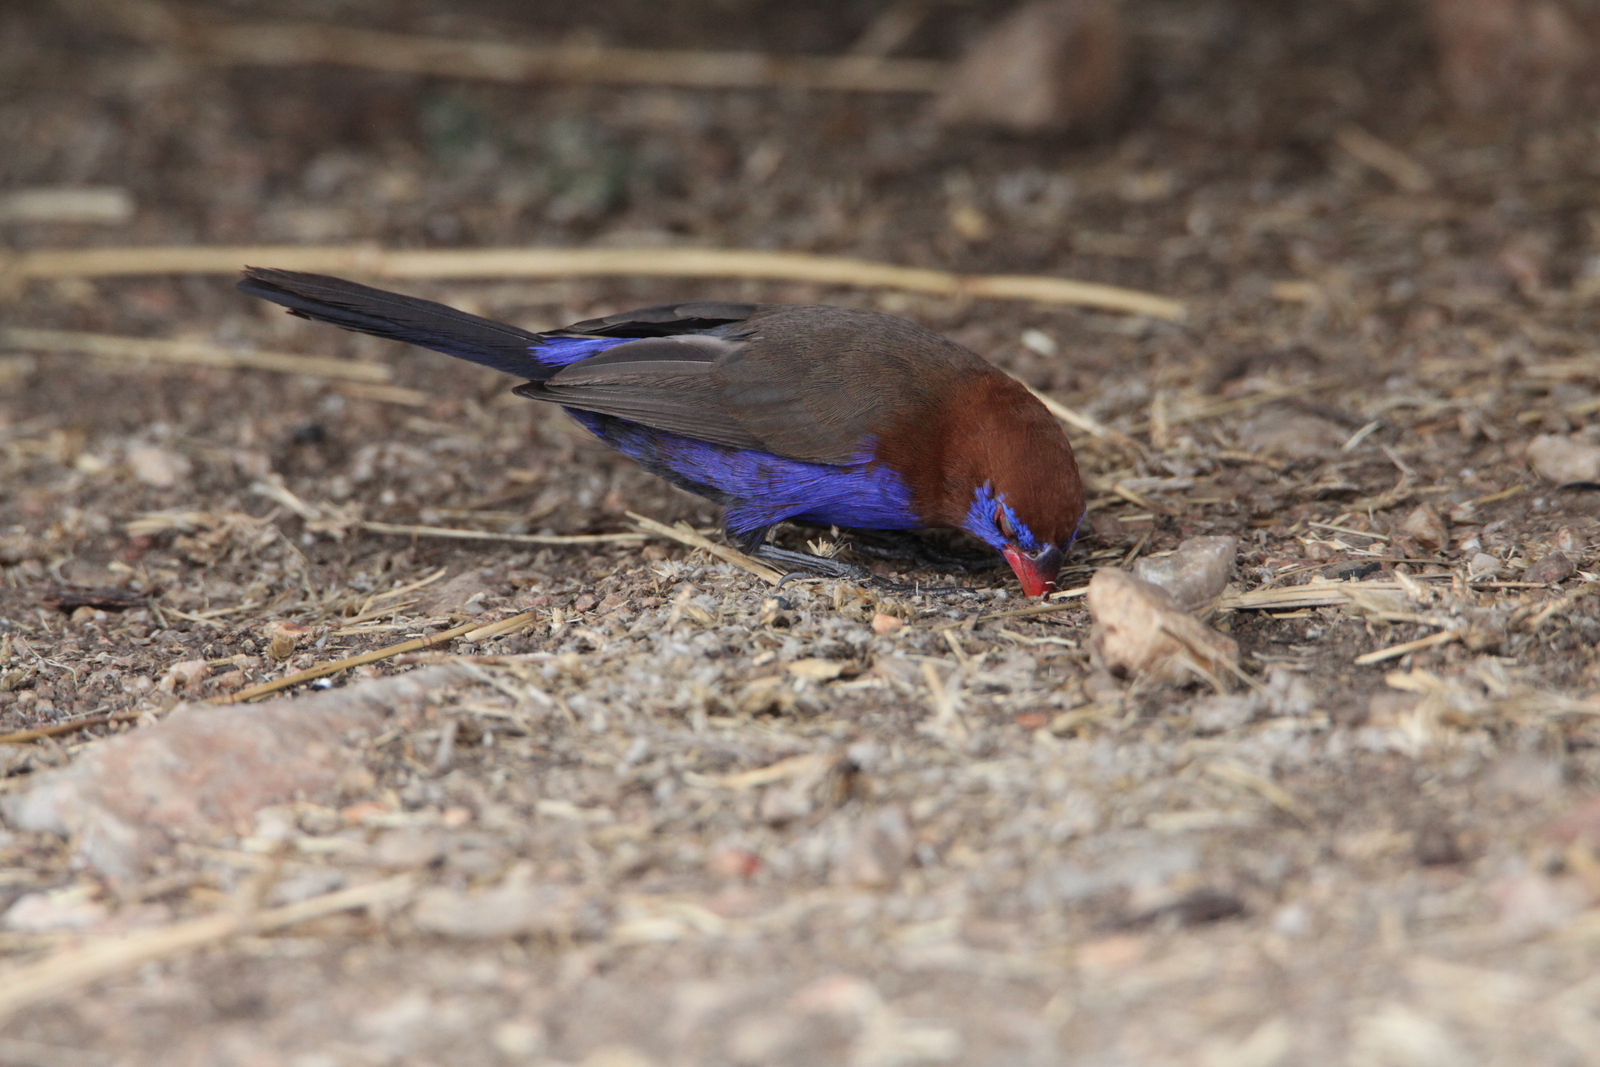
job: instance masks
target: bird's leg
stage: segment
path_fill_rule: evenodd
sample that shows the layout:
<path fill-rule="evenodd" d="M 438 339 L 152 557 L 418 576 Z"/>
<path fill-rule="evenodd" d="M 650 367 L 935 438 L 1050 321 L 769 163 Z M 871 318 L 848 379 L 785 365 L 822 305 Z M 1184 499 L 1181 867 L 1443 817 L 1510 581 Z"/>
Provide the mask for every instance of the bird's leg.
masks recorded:
<path fill-rule="evenodd" d="M 798 576 L 814 575 L 860 582 L 869 580 L 872 576 L 866 568 L 808 553 L 780 548 L 767 542 L 769 527 L 741 533 L 725 528 L 725 535 L 744 552 L 762 561 L 771 563 L 785 571 L 785 580 Z"/>

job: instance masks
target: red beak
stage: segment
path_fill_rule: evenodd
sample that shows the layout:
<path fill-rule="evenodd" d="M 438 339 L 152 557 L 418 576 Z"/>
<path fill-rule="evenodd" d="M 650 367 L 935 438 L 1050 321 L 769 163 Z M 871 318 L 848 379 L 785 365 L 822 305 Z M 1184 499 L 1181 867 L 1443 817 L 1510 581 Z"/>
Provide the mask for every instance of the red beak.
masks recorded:
<path fill-rule="evenodd" d="M 1019 579 L 1025 595 L 1029 597 L 1043 597 L 1054 589 L 1061 564 L 1061 553 L 1053 546 L 1047 546 L 1036 555 L 1027 555 L 1019 546 L 1008 544 L 1001 549 L 1002 554 Z"/>

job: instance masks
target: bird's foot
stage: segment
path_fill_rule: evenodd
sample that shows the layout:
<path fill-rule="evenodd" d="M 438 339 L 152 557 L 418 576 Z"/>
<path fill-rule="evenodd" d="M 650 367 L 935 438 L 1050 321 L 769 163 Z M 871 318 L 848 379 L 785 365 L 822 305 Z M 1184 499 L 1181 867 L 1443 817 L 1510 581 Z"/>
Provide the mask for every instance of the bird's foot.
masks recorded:
<path fill-rule="evenodd" d="M 813 576 L 863 582 L 872 580 L 872 575 L 866 568 L 837 560 L 782 548 L 769 544 L 761 544 L 754 547 L 751 553 L 756 558 L 785 570 L 783 582 L 798 577 Z"/>

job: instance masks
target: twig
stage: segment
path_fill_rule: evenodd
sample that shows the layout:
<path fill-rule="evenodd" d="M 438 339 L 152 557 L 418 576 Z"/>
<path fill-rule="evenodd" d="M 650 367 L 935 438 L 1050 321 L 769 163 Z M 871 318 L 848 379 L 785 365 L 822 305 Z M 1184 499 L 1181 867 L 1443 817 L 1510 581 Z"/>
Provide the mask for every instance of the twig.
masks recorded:
<path fill-rule="evenodd" d="M 647 534 L 629 533 L 582 535 L 540 535 L 501 533 L 455 528 L 363 521 L 358 524 L 361 529 L 371 532 L 418 537 L 430 537 L 463 540 L 493 541 L 545 545 L 570 545 L 624 543 L 637 543 L 648 539 Z"/>
<path fill-rule="evenodd" d="M 177 274 L 233 274 L 249 263 L 291 270 L 355 274 L 385 279 L 568 278 L 575 276 L 641 276 L 756 279 L 892 289 L 941 295 L 1020 300 L 1097 307 L 1178 321 L 1187 314 L 1183 303 L 1143 291 L 1047 276 L 967 275 L 846 258 L 795 253 L 693 248 L 537 248 L 385 250 L 372 246 L 168 246 L 29 251 L 0 256 L 0 280 L 75 277 Z"/>
<path fill-rule="evenodd" d="M 1387 177 L 1401 190 L 1410 193 L 1425 193 L 1433 190 L 1434 182 L 1427 170 L 1407 153 L 1377 137 L 1361 127 L 1352 124 L 1340 128 L 1334 135 L 1334 142 L 1352 157 Z"/>
<path fill-rule="evenodd" d="M 0 744 L 12 744 L 23 743 L 48 737 L 56 737 L 98 726 L 136 720 L 145 712 L 139 711 L 125 712 L 101 715 L 24 730 L 4 734 L 0 734 Z"/>
<path fill-rule="evenodd" d="M 977 621 L 985 621 L 1003 618 L 1014 618 L 1056 613 L 1081 606 L 1074 603 L 1057 603 L 1053 601 L 1079 598 L 1086 595 L 1088 587 L 1084 586 L 1060 591 L 1051 594 L 1051 603 L 1039 604 L 1012 610 L 981 615 Z"/>
<path fill-rule="evenodd" d="M 338 387 L 338 392 L 350 398 L 409 407 L 427 407 L 435 397 L 423 391 L 404 387 L 360 382 L 345 382 Z"/>
<path fill-rule="evenodd" d="M 0 1023 L 22 1010 L 156 960 L 169 958 L 246 933 L 263 933 L 338 912 L 401 901 L 412 893 L 415 883 L 411 876 L 400 877 L 330 893 L 289 905 L 253 913 L 243 909 L 224 911 L 154 929 L 108 938 L 63 950 L 42 960 L 0 973 Z"/>
<path fill-rule="evenodd" d="M 1368 665 L 1402 657 L 1410 653 L 1444 645 L 1459 639 L 1464 635 L 1460 628 L 1452 628 L 1415 640 L 1358 656 L 1352 661 L 1358 665 Z"/>
<path fill-rule="evenodd" d="M 548 45 L 494 41 L 456 40 L 318 24 L 205 25 L 161 4 L 141 4 L 143 17 L 118 17 L 119 29 L 154 46 L 178 47 L 220 64 L 275 66 L 322 64 L 412 74 L 520 83 L 561 82 L 587 84 L 660 85 L 705 88 L 759 88 L 780 87 L 877 93 L 933 93 L 941 89 L 948 76 L 948 65 L 937 61 L 888 59 L 870 55 L 826 56 L 776 56 L 752 52 L 673 51 L 611 47 L 587 43 Z"/>
<path fill-rule="evenodd" d="M 115 361 L 138 360 L 234 369 L 244 368 L 339 379 L 363 383 L 383 383 L 389 380 L 390 368 L 383 364 L 281 353 L 239 350 L 193 341 L 139 338 L 74 331 L 0 327 L 0 347 L 33 352 L 78 353 Z M 5 272 L 4 261 L 0 258 L 0 275 Z"/>
<path fill-rule="evenodd" d="M 326 663 L 277 679 L 246 688 L 228 696 L 217 698 L 210 703 L 229 704 L 252 700 L 304 682 L 327 676 L 345 669 L 383 660 L 405 653 L 432 647 L 458 637 L 489 636 L 486 632 L 500 626 L 531 621 L 536 613 L 531 611 L 509 618 L 502 623 L 484 624 L 475 620 L 441 632 Z"/>
<path fill-rule="evenodd" d="M 715 543 L 682 523 L 672 527 L 633 512 L 627 512 L 628 517 L 632 519 L 643 529 L 651 533 L 670 538 L 688 546 L 701 549 L 774 585 L 779 583 L 783 576 L 776 570 L 742 552 Z"/>
<path fill-rule="evenodd" d="M 1272 386 L 1247 396 L 1233 399 L 1216 401 L 1188 411 L 1170 412 L 1169 417 L 1173 427 L 1184 424 L 1249 409 L 1253 407 L 1350 383 L 1350 376 L 1346 374 L 1322 376 L 1297 385 Z M 1147 422 L 1132 426 L 1132 432 L 1144 432 L 1150 428 Z"/>
<path fill-rule="evenodd" d="M 1025 388 L 1055 417 L 1066 424 L 1098 438 L 1106 439 L 1142 455 L 1145 451 L 1144 446 L 1130 436 L 1108 426 L 1096 419 L 1064 405 L 1045 394 L 1023 383 Z"/>

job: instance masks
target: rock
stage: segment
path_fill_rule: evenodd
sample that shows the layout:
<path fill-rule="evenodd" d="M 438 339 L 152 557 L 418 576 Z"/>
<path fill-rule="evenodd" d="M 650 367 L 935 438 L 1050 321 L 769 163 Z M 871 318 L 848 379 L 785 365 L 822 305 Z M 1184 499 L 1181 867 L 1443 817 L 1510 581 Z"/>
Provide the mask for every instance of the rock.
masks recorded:
<path fill-rule="evenodd" d="M 872 619 L 871 626 L 874 632 L 880 635 L 885 635 L 902 628 L 904 624 L 902 620 L 894 616 L 882 613 L 876 613 Z"/>
<path fill-rule="evenodd" d="M 1096 623 L 1092 643 L 1096 654 L 1109 669 L 1156 681 L 1179 682 L 1202 672 L 1220 680 L 1231 675 L 1239 654 L 1236 643 L 1180 609 L 1166 590 L 1116 568 L 1102 568 L 1095 574 L 1088 587 L 1087 604 Z"/>
<path fill-rule="evenodd" d="M 1237 539 L 1224 536 L 1192 537 L 1182 542 L 1174 553 L 1164 557 L 1139 559 L 1133 569 L 1136 576 L 1167 591 L 1182 610 L 1195 611 L 1208 606 L 1224 589 L 1232 576 L 1238 546 Z"/>
<path fill-rule="evenodd" d="M 1498 575 L 1503 564 L 1497 557 L 1485 552 L 1476 552 L 1468 562 L 1468 575 L 1470 579 L 1491 579 Z"/>
<path fill-rule="evenodd" d="M 1429 504 L 1420 504 L 1402 521 L 1397 529 L 1400 534 L 1411 539 L 1419 545 L 1435 552 L 1442 552 L 1449 546 L 1449 536 L 1448 529 L 1444 521 Z"/>
<path fill-rule="evenodd" d="M 1555 551 L 1559 551 L 1571 558 L 1581 558 L 1586 550 L 1586 541 L 1572 526 L 1563 526 L 1557 530 L 1553 543 Z"/>
<path fill-rule="evenodd" d="M 1347 430 L 1323 418 L 1281 410 L 1265 412 L 1240 428 L 1239 435 L 1241 447 L 1248 451 L 1257 451 L 1289 459 L 1303 460 L 1319 458 L 1340 448 L 1349 435 Z"/>
<path fill-rule="evenodd" d="M 419 710 L 434 691 L 467 678 L 457 667 L 438 666 L 307 696 L 280 699 L 244 708 L 181 705 L 158 724 L 98 742 L 67 767 L 44 774 L 29 789 L 0 800 L 0 810 L 14 827 L 70 836 L 81 859 L 112 878 L 129 878 L 141 873 L 179 841 L 207 841 L 252 832 L 256 812 L 269 805 L 300 801 L 328 804 L 337 798 L 341 774 L 353 757 L 343 744 L 348 731 L 373 727 L 391 717 Z"/>
<path fill-rule="evenodd" d="M 421 591 L 418 602 L 410 609 L 419 614 L 438 615 L 462 609 L 473 597 L 484 592 L 488 580 L 486 571 L 482 569 L 472 569 L 448 579 L 436 586 L 428 587 Z M 595 602 L 591 597 L 588 605 L 592 607 Z"/>
<path fill-rule="evenodd" d="M 1560 551 L 1552 551 L 1539 559 L 1525 570 L 1522 576 L 1523 581 L 1532 583 L 1547 584 L 1558 582 L 1572 576 L 1576 571 L 1576 566 L 1568 556 Z"/>
<path fill-rule="evenodd" d="M 1584 81 L 1593 85 L 1598 60 L 1596 44 L 1560 0 L 1432 0 L 1430 5 L 1441 78 L 1447 96 L 1458 109 L 1470 113 L 1525 111 L 1549 113 L 1559 110 Z"/>
<path fill-rule="evenodd" d="M 1600 483 L 1600 446 L 1576 435 L 1568 437 L 1540 434 L 1527 447 L 1527 457 L 1530 467 L 1540 476 L 1559 485 L 1578 483 Z"/>
<path fill-rule="evenodd" d="M 1020 134 L 1094 131 L 1107 123 L 1126 94 L 1125 39 L 1116 7 L 1101 0 L 1045 0 L 1027 4 L 1012 12 L 966 51 L 936 107 L 936 116 L 941 122 L 999 127 Z"/>
<path fill-rule="evenodd" d="M 192 473 L 192 463 L 185 457 L 171 450 L 151 445 L 139 445 L 127 449 L 126 461 L 135 478 L 146 485 L 157 488 L 172 488 Z"/>

